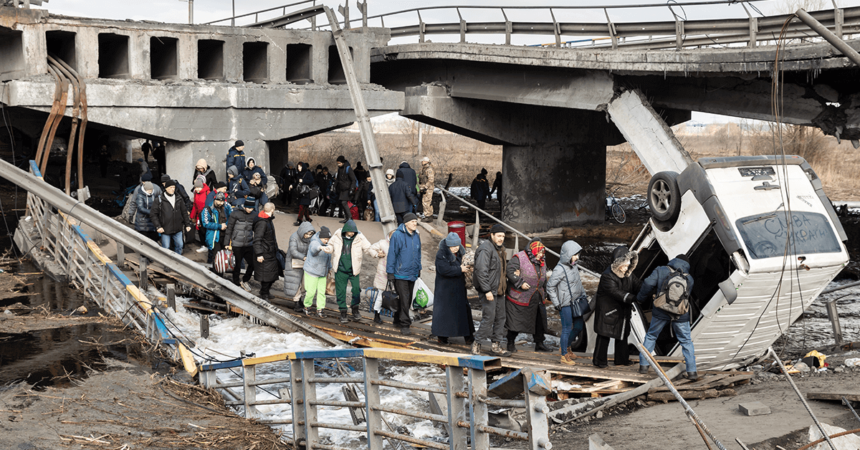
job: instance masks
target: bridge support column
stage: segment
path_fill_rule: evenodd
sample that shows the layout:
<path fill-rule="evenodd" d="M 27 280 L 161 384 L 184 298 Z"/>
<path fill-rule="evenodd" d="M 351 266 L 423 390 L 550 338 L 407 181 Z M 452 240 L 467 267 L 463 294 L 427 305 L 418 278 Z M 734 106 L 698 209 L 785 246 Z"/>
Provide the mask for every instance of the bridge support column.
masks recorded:
<path fill-rule="evenodd" d="M 622 142 L 620 135 L 602 112 L 524 105 L 473 99 L 451 98 L 443 86 L 421 86 L 407 89 L 404 116 L 492 144 L 503 145 L 503 208 L 502 219 L 516 228 L 526 232 L 544 231 L 551 228 L 591 222 L 602 222 L 604 218 L 604 198 L 606 163 L 606 146 Z"/>

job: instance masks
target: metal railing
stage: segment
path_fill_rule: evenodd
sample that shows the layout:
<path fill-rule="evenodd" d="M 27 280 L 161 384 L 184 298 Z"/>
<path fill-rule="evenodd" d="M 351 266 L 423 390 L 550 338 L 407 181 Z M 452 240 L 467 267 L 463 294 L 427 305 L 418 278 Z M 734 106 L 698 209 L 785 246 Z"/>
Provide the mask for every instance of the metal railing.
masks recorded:
<path fill-rule="evenodd" d="M 221 19 L 204 23 L 201 25 L 214 25 L 229 21 L 232 27 L 234 25 L 236 20 L 245 18 L 254 17 L 253 23 L 256 24 L 260 23 L 260 15 L 280 10 L 281 12 L 281 17 L 287 16 L 287 8 L 310 3 L 315 7 L 317 0 L 303 0 L 297 2 L 271 8 L 265 9 Z M 266 19 L 264 17 L 264 21 L 269 20 L 273 20 L 272 18 Z M 312 28 L 315 29 L 315 23 L 312 23 Z M 244 25 L 247 26 L 255 26 L 253 25 Z"/>
<path fill-rule="evenodd" d="M 403 442 L 438 449 L 465 449 L 469 437 L 475 450 L 488 449 L 490 434 L 531 442 L 531 448 L 541 448 L 549 450 L 552 446 L 548 437 L 548 409 L 545 396 L 551 389 L 546 378 L 527 371 L 518 371 L 488 386 L 487 371 L 500 367 L 500 359 L 492 357 L 416 351 L 371 348 L 367 349 L 340 349 L 286 353 L 223 363 L 204 364 L 200 366 L 200 379 L 205 387 L 219 389 L 230 400 L 227 404 L 244 407 L 245 418 L 258 418 L 257 405 L 291 404 L 292 418 L 261 421 L 265 424 L 292 424 L 294 442 L 297 448 L 315 448 L 336 449 L 340 447 L 323 443 L 321 432 L 327 429 L 348 431 L 365 435 L 370 450 L 383 449 L 383 440 Z M 445 386 L 399 382 L 381 376 L 379 368 L 382 362 L 404 362 L 446 367 Z M 381 404 L 380 387 L 444 395 L 447 402 L 447 414 L 436 414 Z M 448 442 L 422 439 L 397 432 L 383 417 L 383 413 L 422 419 L 445 424 L 449 431 Z M 491 406 L 526 408 L 528 421 L 527 433 L 488 426 L 488 413 Z M 341 401 L 318 399 L 317 388 L 318 384 L 342 384 L 357 387 L 363 395 L 364 401 L 357 396 Z M 319 407 L 344 407 L 361 412 L 353 424 L 324 422 L 320 420 Z M 488 391 L 496 385 L 520 382 L 522 378 L 523 400 L 506 400 L 488 397 Z M 289 362 L 290 378 L 260 379 L 257 366 Z M 280 399 L 259 401 L 256 396 L 260 385 L 288 385 L 290 390 L 280 389 Z M 220 383 L 216 372 L 228 370 L 237 375 L 232 369 L 242 367 L 241 382 Z M 333 360 L 339 370 L 338 377 L 323 376 L 316 371 L 321 362 Z M 361 359 L 363 371 L 343 371 L 340 359 Z M 232 389 L 241 387 L 243 395 L 237 395 Z"/>

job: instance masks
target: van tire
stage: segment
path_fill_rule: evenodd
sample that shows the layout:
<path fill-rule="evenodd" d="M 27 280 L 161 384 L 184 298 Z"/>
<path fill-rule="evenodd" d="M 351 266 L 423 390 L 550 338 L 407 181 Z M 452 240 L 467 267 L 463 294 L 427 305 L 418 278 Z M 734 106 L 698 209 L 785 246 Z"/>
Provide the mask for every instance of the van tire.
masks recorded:
<path fill-rule="evenodd" d="M 678 173 L 670 171 L 656 173 L 649 182 L 647 193 L 647 200 L 651 216 L 656 221 L 673 226 L 679 215 L 681 204 L 681 197 L 677 182 Z"/>

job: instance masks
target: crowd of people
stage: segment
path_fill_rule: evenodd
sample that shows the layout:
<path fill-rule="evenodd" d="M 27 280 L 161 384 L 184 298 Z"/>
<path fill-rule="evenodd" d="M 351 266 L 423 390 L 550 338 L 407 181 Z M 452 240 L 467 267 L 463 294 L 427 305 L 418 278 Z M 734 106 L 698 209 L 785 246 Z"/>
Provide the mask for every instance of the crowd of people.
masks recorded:
<path fill-rule="evenodd" d="M 433 215 L 432 196 L 436 174 L 429 158 L 423 158 L 420 176 L 405 162 L 385 174 L 398 225 L 386 238 L 372 244 L 358 228 L 356 219 L 380 220 L 371 175 L 358 163 L 354 169 L 344 156 L 337 157 L 335 174 L 320 165 L 312 172 L 308 163 L 288 164 L 277 177 L 284 203 L 298 203 L 297 231 L 290 236 L 287 251 L 279 250 L 274 223 L 275 206 L 266 195 L 268 176 L 245 151 L 241 139 L 228 151 L 226 159 L 227 182 L 220 181 L 204 158 L 196 162 L 191 195 L 180 182 L 165 174 L 154 184 L 150 170 L 144 172 L 134 196 L 136 211 L 132 224 L 142 234 L 181 255 L 185 242 L 194 237 L 204 244 L 200 251 L 208 251 L 207 262 L 212 265 L 222 250 L 229 250 L 233 257 L 232 282 L 249 291 L 251 276 L 260 283 L 259 297 L 268 301 L 273 283 L 283 276 L 285 296 L 294 300 L 296 312 L 325 317 L 327 280 L 332 279 L 341 323 L 360 320 L 360 275 L 364 255 L 379 259 L 373 285 L 396 296 L 393 323 L 403 335 L 411 335 L 413 291 L 422 273 L 419 206 L 426 221 Z M 654 302 L 652 321 L 643 345 L 652 352 L 662 329 L 670 324 L 683 350 L 689 378 L 697 376 L 688 310 L 676 306 L 691 294 L 693 282 L 687 257 L 680 255 L 642 281 L 634 273 L 639 255 L 622 246 L 614 250 L 612 261 L 601 276 L 594 302 L 590 303 L 582 285 L 578 264 L 582 247 L 573 240 L 562 244 L 559 262 L 551 272 L 546 265 L 546 246 L 537 238 L 529 242 L 526 248 L 507 258 L 505 226 L 496 223 L 474 253 L 474 263 L 466 263 L 464 244 L 457 233 L 450 233 L 439 244 L 435 259 L 435 300 L 431 332 L 443 346 L 453 337 L 462 337 L 475 355 L 482 353 L 481 341 L 490 341 L 489 354 L 506 357 L 517 351 L 516 340 L 520 334 L 532 335 L 535 351 L 552 352 L 546 342 L 548 304 L 556 309 L 561 319 L 560 362 L 575 365 L 573 347 L 585 325 L 584 317 L 593 309 L 596 338 L 592 363 L 599 368 L 608 367 L 607 354 L 610 341 L 615 339 L 615 366 L 631 365 L 628 342 L 632 304 Z M 472 184 L 472 191 L 481 208 L 492 191 L 501 191 L 501 172 L 490 190 L 484 170 Z M 342 227 L 334 230 L 312 226 L 311 211 L 321 214 L 343 214 Z M 467 278 L 480 295 L 481 319 L 476 331 L 467 294 Z M 648 373 L 648 359 L 640 357 L 640 372 Z M 373 321 L 382 323 L 378 312 Z M 664 306 L 674 301 L 674 308 Z"/>

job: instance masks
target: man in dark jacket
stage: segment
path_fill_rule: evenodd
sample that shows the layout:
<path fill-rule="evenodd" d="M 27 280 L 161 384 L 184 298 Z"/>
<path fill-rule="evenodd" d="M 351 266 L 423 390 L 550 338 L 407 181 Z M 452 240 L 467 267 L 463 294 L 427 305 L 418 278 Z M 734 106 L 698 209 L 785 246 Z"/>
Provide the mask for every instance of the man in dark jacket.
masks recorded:
<path fill-rule="evenodd" d="M 353 203 L 359 208 L 359 220 L 362 220 L 364 216 L 364 211 L 368 208 L 370 200 L 370 191 L 372 188 L 372 181 L 368 172 L 360 181 L 359 186 L 355 193 Z"/>
<path fill-rule="evenodd" d="M 363 167 L 361 161 L 358 161 L 354 170 L 357 179 L 360 182 L 369 176 L 369 172 Z"/>
<path fill-rule="evenodd" d="M 318 183 L 317 186 L 320 190 L 321 200 L 320 206 L 318 210 L 320 215 L 322 216 L 326 215 L 333 216 L 334 212 L 334 209 L 330 200 L 331 189 L 333 178 L 329 171 L 328 167 L 324 166 L 322 170 L 322 174 Z M 332 210 L 331 214 L 328 213 L 330 206 Z"/>
<path fill-rule="evenodd" d="M 253 243 L 253 223 L 256 216 L 254 208 L 255 204 L 254 199 L 247 199 L 244 203 L 242 208 L 237 208 L 233 210 L 229 217 L 227 227 L 225 232 L 227 248 L 233 250 L 235 263 L 232 278 L 233 283 L 241 287 L 250 292 L 250 288 L 248 284 L 254 272 Z M 241 283 L 239 278 L 243 259 L 245 262 L 246 270 Z"/>
<path fill-rule="evenodd" d="M 505 335 L 506 312 L 504 296 L 507 288 L 506 273 L 506 263 L 507 257 L 504 245 L 505 235 L 505 228 L 500 224 L 496 224 L 491 228 L 489 241 L 482 241 L 475 255 L 475 270 L 473 278 L 473 283 L 481 298 L 482 308 L 482 319 L 471 349 L 472 354 L 477 355 L 481 353 L 480 340 L 485 339 L 490 339 L 492 343 L 491 353 L 497 356 L 510 356 L 510 353 L 501 348 L 500 343 Z"/>
<path fill-rule="evenodd" d="M 488 180 L 486 179 L 486 175 L 482 172 L 476 176 L 471 185 L 471 196 L 478 204 L 478 208 L 484 209 L 486 204 L 486 198 L 488 197 L 490 189 Z"/>
<path fill-rule="evenodd" d="M 404 180 L 412 189 L 412 191 L 417 197 L 419 192 L 418 179 L 416 172 L 410 166 L 406 161 L 402 161 L 396 173 L 397 177 L 402 174 Z M 417 202 L 413 205 L 417 206 Z"/>
<path fill-rule="evenodd" d="M 671 323 L 675 335 L 682 348 L 686 366 L 686 375 L 688 379 L 694 379 L 698 377 L 693 343 L 691 338 L 690 315 L 689 311 L 679 317 L 674 317 L 669 313 L 654 306 L 652 310 L 652 319 L 643 345 L 650 353 L 654 350 L 658 336 L 664 327 Z M 669 262 L 667 266 L 658 267 L 644 280 L 637 296 L 636 301 L 642 304 L 647 304 L 653 300 L 652 295 L 658 293 L 674 272 L 679 272 L 685 275 L 687 282 L 687 294 L 692 293 L 693 279 L 689 274 L 690 266 L 688 257 L 682 254 L 677 256 Z M 640 354 L 640 373 L 648 373 L 649 363 L 646 357 Z"/>
<path fill-rule="evenodd" d="M 398 225 L 404 223 L 404 214 L 412 212 L 414 205 L 417 205 L 418 199 L 414 189 L 409 186 L 404 180 L 404 174 L 398 171 L 395 182 L 388 187 L 388 188 Z"/>
<path fill-rule="evenodd" d="M 632 304 L 643 283 L 633 272 L 638 262 L 638 253 L 629 251 L 626 246 L 619 246 L 613 252 L 613 263 L 602 273 L 596 295 L 596 303 L 594 317 L 594 330 L 597 335 L 593 357 L 593 365 L 599 368 L 608 368 L 607 353 L 610 340 L 615 338 L 614 357 L 615 366 L 630 366 L 628 340 L 631 328 L 631 312 Z"/>
<path fill-rule="evenodd" d="M 419 278 L 422 267 L 421 258 L 421 242 L 417 231 L 418 219 L 414 213 L 406 213 L 404 221 L 391 236 L 387 260 L 386 269 L 388 280 L 393 282 L 395 290 L 400 299 L 400 307 L 393 321 L 395 327 L 400 327 L 402 335 L 410 335 L 411 320 L 409 313 L 412 306 L 412 294 L 414 289 L 415 281 Z"/>
<path fill-rule="evenodd" d="M 492 197 L 493 193 L 497 193 L 497 199 L 499 203 L 501 210 L 502 204 L 502 187 L 503 183 L 502 172 L 497 172 L 491 189 L 489 192 L 488 197 Z"/>
<path fill-rule="evenodd" d="M 335 194 L 340 208 L 344 215 L 344 219 L 339 222 L 344 223 L 351 219 L 350 209 L 348 204 L 357 186 L 357 178 L 348 161 L 342 155 L 337 158 L 338 169 L 335 181 Z"/>
<path fill-rule="evenodd" d="M 161 141 L 163 142 L 158 142 L 152 153 L 154 158 L 156 160 L 160 175 L 166 173 L 166 141 Z"/>
<path fill-rule="evenodd" d="M 190 198 L 186 190 L 183 185 L 166 173 L 161 176 L 162 191 L 165 186 L 165 183 L 172 180 L 175 186 L 176 194 L 182 201 L 185 205 L 186 209 L 190 212 L 193 207 L 193 202 Z"/>
<path fill-rule="evenodd" d="M 236 166 L 232 166 L 227 170 L 228 186 L 228 192 L 231 203 L 234 206 L 239 206 L 243 204 L 244 200 L 250 193 L 250 189 L 246 181 L 240 174 L 239 170 Z"/>
<path fill-rule="evenodd" d="M 295 183 L 295 170 L 290 162 L 287 162 L 286 164 L 279 174 L 279 187 L 281 191 L 281 200 L 283 205 L 290 206 L 292 202 L 293 190 Z"/>
<path fill-rule="evenodd" d="M 174 245 L 175 252 L 181 255 L 183 248 L 183 232 L 190 232 L 192 223 L 187 209 L 184 202 L 176 195 L 176 183 L 172 180 L 168 180 L 165 184 L 164 191 L 152 207 L 150 217 L 155 227 L 157 232 L 161 234 L 161 244 L 163 248 L 169 249 L 172 241 Z"/>
<path fill-rule="evenodd" d="M 271 285 L 279 278 L 281 272 L 279 263 L 277 259 L 278 247 L 275 230 L 273 223 L 275 208 L 274 203 L 266 203 L 253 222 L 254 235 L 253 246 L 255 261 L 254 277 L 261 285 L 259 297 L 269 301 Z"/>
<path fill-rule="evenodd" d="M 244 169 L 246 165 L 244 150 L 244 142 L 241 140 L 237 140 L 234 146 L 229 149 L 227 154 L 226 161 L 226 169 L 229 170 L 229 168 L 234 166 L 238 169 Z"/>

